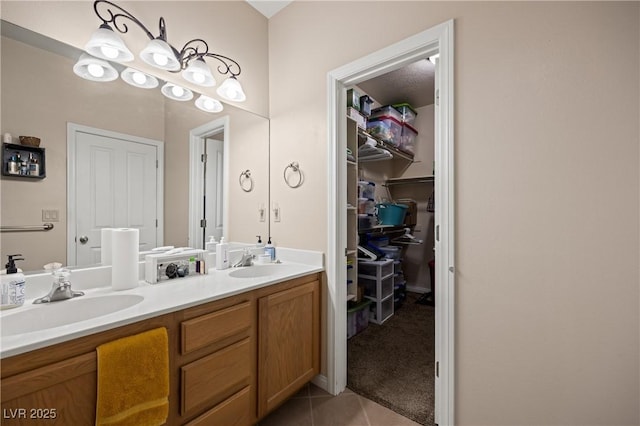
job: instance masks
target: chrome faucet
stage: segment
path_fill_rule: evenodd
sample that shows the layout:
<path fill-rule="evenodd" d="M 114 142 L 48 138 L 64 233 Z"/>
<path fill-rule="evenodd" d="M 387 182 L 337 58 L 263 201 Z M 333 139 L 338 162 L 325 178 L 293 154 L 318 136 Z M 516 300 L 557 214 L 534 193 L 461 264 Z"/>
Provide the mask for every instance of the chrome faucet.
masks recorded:
<path fill-rule="evenodd" d="M 249 253 L 246 249 L 242 257 L 237 263 L 232 266 L 235 267 L 241 267 L 252 266 L 253 264 L 253 260 L 255 257 L 254 255 Z"/>
<path fill-rule="evenodd" d="M 65 300 L 84 295 L 84 292 L 78 291 L 73 291 L 71 288 L 71 284 L 69 279 L 70 273 L 67 269 L 61 269 L 53 272 L 54 280 L 51 289 L 48 294 L 40 298 L 34 300 L 34 304 L 48 303 L 63 300 Z"/>

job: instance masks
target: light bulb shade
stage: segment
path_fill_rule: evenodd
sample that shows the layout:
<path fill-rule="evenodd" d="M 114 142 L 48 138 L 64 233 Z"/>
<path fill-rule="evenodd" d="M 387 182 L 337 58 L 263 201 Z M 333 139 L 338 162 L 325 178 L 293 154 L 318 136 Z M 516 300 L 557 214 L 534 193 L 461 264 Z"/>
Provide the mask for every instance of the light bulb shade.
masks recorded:
<path fill-rule="evenodd" d="M 183 101 L 187 101 L 193 99 L 193 93 L 189 89 L 178 86 L 172 83 L 167 82 L 161 89 L 161 92 L 167 97 L 174 100 Z"/>
<path fill-rule="evenodd" d="M 73 68 L 75 74 L 85 79 L 93 81 L 104 82 L 112 81 L 118 78 L 118 72 L 111 64 L 101 59 L 93 57 L 87 54 L 83 53 Z"/>
<path fill-rule="evenodd" d="M 204 95 L 200 95 L 195 102 L 196 107 L 206 112 L 215 113 L 223 111 L 223 106 L 221 102 L 217 100 L 210 97 Z"/>
<path fill-rule="evenodd" d="M 85 46 L 85 51 L 93 56 L 107 60 L 111 60 L 119 62 L 128 62 L 134 60 L 134 55 L 126 46 L 120 37 L 107 25 L 103 23 L 92 35 L 89 41 Z"/>
<path fill-rule="evenodd" d="M 186 69 L 182 71 L 182 75 L 185 80 L 197 85 L 205 87 L 210 87 L 216 84 L 215 80 L 209 68 L 203 59 L 199 58 L 191 61 Z"/>
<path fill-rule="evenodd" d="M 160 39 L 155 39 L 150 41 L 144 49 L 140 53 L 141 59 L 148 64 L 160 69 L 171 71 L 176 71 L 180 70 L 181 66 L 175 55 L 173 48 L 166 42 Z"/>
<path fill-rule="evenodd" d="M 157 87 L 159 84 L 158 80 L 153 76 L 146 74 L 129 67 L 122 71 L 120 77 L 127 83 L 133 86 L 141 88 L 150 89 Z"/>
<path fill-rule="evenodd" d="M 238 80 L 234 77 L 230 77 L 224 81 L 217 90 L 218 95 L 227 100 L 237 102 L 241 102 L 246 100 L 246 96 Z"/>

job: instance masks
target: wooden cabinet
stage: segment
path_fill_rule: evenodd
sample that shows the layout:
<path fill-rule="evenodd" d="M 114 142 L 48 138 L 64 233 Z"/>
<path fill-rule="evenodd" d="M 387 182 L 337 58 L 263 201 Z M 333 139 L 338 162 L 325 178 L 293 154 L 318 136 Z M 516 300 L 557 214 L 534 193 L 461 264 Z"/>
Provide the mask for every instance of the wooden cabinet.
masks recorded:
<path fill-rule="evenodd" d="M 273 293 L 260 298 L 258 303 L 259 319 L 259 385 L 258 408 L 260 417 L 264 416 L 290 397 L 319 372 L 319 282 L 315 280 L 298 286 Z"/>
<path fill-rule="evenodd" d="M 1 393 L 3 425 L 84 425 L 95 424 L 97 385 L 96 347 L 110 341 L 160 327 L 166 327 L 169 336 L 170 402 L 168 425 L 203 426 L 207 425 L 248 426 L 255 423 L 297 391 L 319 372 L 319 345 L 320 311 L 319 274 L 313 274 L 256 290 L 37 350 L 2 360 Z"/>
<path fill-rule="evenodd" d="M 63 424 L 73 424 L 82 425 L 95 424 L 96 398 L 96 372 L 97 364 L 95 351 L 19 374 L 2 380 L 2 424 L 12 425 Z"/>

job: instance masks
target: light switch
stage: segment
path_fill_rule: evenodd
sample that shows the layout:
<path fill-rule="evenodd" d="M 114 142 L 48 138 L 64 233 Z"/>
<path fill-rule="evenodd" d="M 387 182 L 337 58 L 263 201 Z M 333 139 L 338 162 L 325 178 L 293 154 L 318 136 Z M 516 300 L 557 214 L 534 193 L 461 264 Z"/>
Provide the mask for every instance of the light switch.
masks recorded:
<path fill-rule="evenodd" d="M 280 209 L 278 204 L 274 203 L 273 207 L 274 219 L 273 217 L 274 222 L 279 222 L 281 221 L 280 212 L 281 214 Z"/>
<path fill-rule="evenodd" d="M 42 221 L 45 222 L 58 222 L 59 220 L 59 210 L 42 210 Z"/>

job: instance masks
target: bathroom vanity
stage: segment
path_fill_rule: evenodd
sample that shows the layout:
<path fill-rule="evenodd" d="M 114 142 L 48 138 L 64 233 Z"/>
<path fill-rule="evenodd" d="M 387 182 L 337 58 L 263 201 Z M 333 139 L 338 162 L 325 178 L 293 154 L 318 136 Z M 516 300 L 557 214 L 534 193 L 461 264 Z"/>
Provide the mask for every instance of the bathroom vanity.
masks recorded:
<path fill-rule="evenodd" d="M 144 306 L 125 309 L 120 313 L 134 312 L 125 324 L 110 329 L 106 321 L 119 316 L 117 312 L 103 317 L 101 324 L 80 332 L 84 335 L 10 356 L 3 357 L 1 378 L 3 425 L 44 424 L 83 425 L 95 424 L 97 377 L 96 346 L 159 327 L 166 327 L 169 336 L 170 402 L 168 425 L 252 425 L 273 410 L 320 372 L 320 268 L 295 268 L 282 280 L 276 275 L 259 277 L 260 269 L 251 267 L 231 271 L 215 271 L 218 277 L 194 278 L 184 284 L 170 284 L 141 287 L 130 292 L 144 295 L 146 301 L 157 300 L 157 292 L 166 292 L 166 297 L 175 297 L 175 285 L 183 285 L 191 301 L 170 312 L 161 308 L 155 316 Z M 246 270 L 247 278 L 233 278 L 228 275 Z M 209 294 L 197 302 L 198 292 Z"/>

